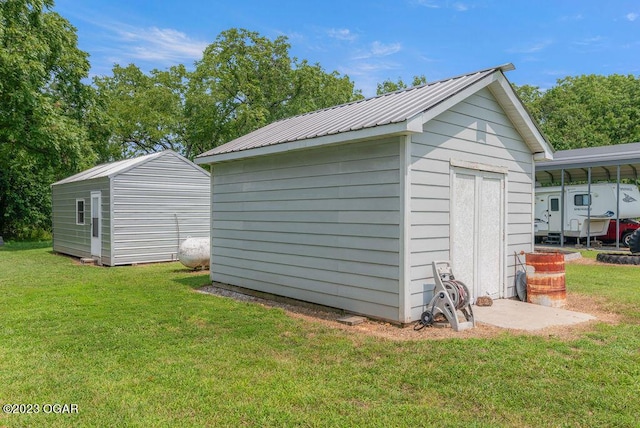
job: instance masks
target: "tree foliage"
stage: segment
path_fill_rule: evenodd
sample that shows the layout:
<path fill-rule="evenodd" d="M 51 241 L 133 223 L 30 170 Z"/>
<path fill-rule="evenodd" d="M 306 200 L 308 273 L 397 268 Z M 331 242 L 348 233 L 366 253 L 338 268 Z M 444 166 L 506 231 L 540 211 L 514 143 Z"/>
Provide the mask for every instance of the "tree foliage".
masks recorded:
<path fill-rule="evenodd" d="M 378 96 L 386 93 L 394 92 L 400 90 L 405 89 L 409 86 L 400 78 L 395 82 L 389 79 L 377 84 L 377 88 L 376 92 Z M 426 84 L 427 82 L 426 78 L 423 74 L 419 76 L 414 76 L 411 86 L 413 87 Z"/>
<path fill-rule="evenodd" d="M 83 83 L 89 72 L 88 54 L 78 49 L 76 32 L 69 22 L 53 11 L 53 0 L 0 0 L 0 235 L 19 236 L 32 229 L 47 229 L 50 224 L 50 183 L 96 164 L 166 149 L 176 150 L 189 158 L 277 120 L 359 99 L 363 96 L 347 76 L 325 71 L 320 65 L 290 57 L 287 37 L 268 38 L 244 29 L 231 29 L 223 32 L 207 47 L 191 72 L 181 65 L 145 73 L 135 65 L 114 65 L 112 75 L 95 77 L 91 86 Z M 588 76 L 562 78 L 549 91 L 527 85 L 514 88 L 556 149 L 564 149 L 640 141 L 640 80 L 632 75 Z M 377 85 L 378 95 L 407 88 L 407 84 L 399 79 L 385 81 Z M 425 76 L 414 76 L 412 86 L 426 84 Z"/>
<path fill-rule="evenodd" d="M 88 74 L 89 66 L 86 53 L 78 49 L 75 29 L 62 17 L 49 9 L 53 6 L 52 0 L 2 0 L 0 4 L 0 234 L 19 235 L 24 228 L 48 228 L 50 215 L 49 188 L 51 182 L 77 171 L 93 162 L 93 155 L 82 120 L 84 107 L 90 93 L 81 81 Z"/>
<path fill-rule="evenodd" d="M 608 76 L 594 75 L 584 75 L 576 77 L 567 77 L 557 81 L 557 85 L 546 91 L 527 85 L 516 87 L 516 91 L 534 118 L 540 123 L 542 129 L 556 150 L 627 143 L 640 141 L 640 79 L 630 75 L 626 76 L 613 74 Z"/>
<path fill-rule="evenodd" d="M 349 78 L 336 72 L 326 73 L 319 64 L 310 64 L 305 60 L 299 61 L 289 56 L 290 47 L 285 36 L 271 40 L 256 33 L 240 29 L 231 29 L 220 34 L 214 43 L 208 46 L 192 72 L 188 72 L 183 65 L 172 67 L 166 71 L 153 70 L 148 75 L 132 64 L 125 67 L 115 64 L 112 75 L 96 77 L 93 82 L 97 96 L 90 112 L 93 140 L 102 140 L 100 158 L 108 157 L 115 159 L 168 149 L 182 153 L 189 158 L 279 119 L 347 102 L 362 96 Z"/>
<path fill-rule="evenodd" d="M 311 65 L 306 61 L 299 61 L 289 56 L 289 45 L 286 38 L 282 36 L 272 40 L 243 29 L 230 29 L 220 34 L 214 42 L 206 48 L 190 79 L 186 105 L 186 114 L 190 119 L 188 125 L 188 137 L 191 153 L 203 152 L 277 120 L 298 114 L 347 102 L 361 97 L 348 77 L 340 76 L 337 72 L 327 73 L 318 65 Z"/>
<path fill-rule="evenodd" d="M 182 65 L 146 73 L 133 64 L 126 66 L 114 65 L 112 75 L 95 77 L 91 86 L 82 83 L 89 70 L 87 54 L 78 49 L 75 29 L 63 18 L 52 10 L 53 0 L 0 0 L 0 149 L 0 234 L 18 236 L 24 227 L 47 228 L 50 223 L 50 183 L 95 164 L 170 149 L 191 157 L 276 120 L 361 98 L 352 81 L 336 72 L 326 73 L 320 65 L 290 58 L 288 40 L 283 36 L 272 40 L 246 30 L 231 29 L 222 33 L 205 51 L 192 73 Z"/>
<path fill-rule="evenodd" d="M 93 115 L 102 115 L 102 121 L 96 120 L 96 127 L 94 131 L 100 134 L 105 155 L 114 159 L 134 157 L 140 155 L 170 149 L 179 152 L 185 152 L 185 126 L 184 105 L 186 92 L 187 72 L 183 65 L 171 67 L 168 71 L 153 70 L 148 76 L 133 64 L 123 67 L 117 64 L 113 68 L 113 76 L 95 77 L 93 81 L 97 95 L 97 104 L 92 111 Z M 98 122 L 103 125 L 98 128 Z"/>
<path fill-rule="evenodd" d="M 354 88 L 354 83 L 346 76 L 342 76 L 336 71 L 328 73 L 318 64 L 310 64 L 305 60 L 295 61 L 291 73 L 292 85 L 291 92 L 278 115 L 280 119 L 335 106 L 363 98 L 361 91 Z"/>

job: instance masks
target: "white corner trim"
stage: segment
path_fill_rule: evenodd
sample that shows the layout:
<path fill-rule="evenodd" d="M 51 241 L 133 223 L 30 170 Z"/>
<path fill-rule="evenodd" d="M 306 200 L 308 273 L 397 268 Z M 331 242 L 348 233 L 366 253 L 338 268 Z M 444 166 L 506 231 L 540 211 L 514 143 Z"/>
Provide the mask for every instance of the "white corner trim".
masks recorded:
<path fill-rule="evenodd" d="M 410 135 L 400 137 L 399 151 L 400 157 L 400 196 L 401 200 L 400 205 L 400 227 L 399 282 L 399 320 L 404 323 L 411 322 L 411 248 L 410 250 L 411 226 L 411 148 L 412 140 Z"/>
<path fill-rule="evenodd" d="M 410 118 L 406 121 L 407 125 L 407 131 L 415 133 L 423 133 L 423 126 L 426 122 L 424 113 L 420 113 L 412 118 Z"/>
<path fill-rule="evenodd" d="M 508 174 L 508 167 L 500 166 L 496 165 L 482 164 L 484 163 L 466 161 L 452 158 L 450 161 L 450 166 L 456 167 L 474 170 L 491 172 L 503 174 Z"/>

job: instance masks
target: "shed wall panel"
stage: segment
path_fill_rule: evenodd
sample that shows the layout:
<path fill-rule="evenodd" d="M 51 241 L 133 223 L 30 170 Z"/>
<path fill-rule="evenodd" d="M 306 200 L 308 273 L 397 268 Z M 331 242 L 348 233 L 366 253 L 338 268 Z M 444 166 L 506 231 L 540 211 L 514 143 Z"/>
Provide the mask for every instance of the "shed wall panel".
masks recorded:
<path fill-rule="evenodd" d="M 109 242 L 110 232 L 109 203 L 110 198 L 108 177 L 89 180 L 60 184 L 52 186 L 52 218 L 53 240 L 53 251 L 78 257 L 91 257 L 91 231 L 90 208 L 92 191 L 100 191 L 102 195 L 101 209 L 102 213 L 102 224 L 101 231 L 103 239 L 102 244 L 102 261 L 107 265 L 110 261 L 109 255 L 111 247 Z M 83 225 L 76 224 L 76 199 L 84 199 L 85 213 L 85 221 Z"/>
<path fill-rule="evenodd" d="M 399 314 L 400 178 L 399 167 L 399 141 L 393 140 L 359 143 L 309 150 L 301 154 L 295 152 L 216 164 L 212 176 L 212 280 L 397 321 Z"/>
<path fill-rule="evenodd" d="M 411 253 L 410 258 L 412 319 L 418 319 L 433 294 L 434 283 L 431 262 L 435 260 L 450 260 L 449 224 L 450 210 L 450 181 L 451 159 L 507 168 L 506 181 L 506 259 L 504 263 L 506 274 L 506 297 L 515 296 L 514 281 L 515 258 L 514 252 L 531 251 L 533 247 L 531 227 L 533 180 L 533 161 L 531 151 L 488 89 L 483 89 L 427 123 L 422 134 L 415 134 L 412 139 L 411 188 Z"/>
<path fill-rule="evenodd" d="M 209 236 L 209 208 L 210 201 L 209 178 L 207 174 L 177 156 L 161 156 L 119 174 L 112 178 L 113 197 L 113 261 L 113 265 L 177 260 L 177 254 L 180 243 L 189 237 L 200 237 L 205 238 Z"/>

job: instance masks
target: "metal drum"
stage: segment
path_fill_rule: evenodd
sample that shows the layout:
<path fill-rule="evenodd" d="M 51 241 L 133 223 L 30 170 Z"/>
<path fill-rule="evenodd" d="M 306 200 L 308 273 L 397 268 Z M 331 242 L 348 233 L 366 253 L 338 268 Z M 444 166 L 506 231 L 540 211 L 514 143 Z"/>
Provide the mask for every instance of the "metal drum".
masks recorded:
<path fill-rule="evenodd" d="M 566 304 L 566 291 L 564 254 L 557 252 L 526 253 L 527 302 L 552 307 L 564 307 Z"/>

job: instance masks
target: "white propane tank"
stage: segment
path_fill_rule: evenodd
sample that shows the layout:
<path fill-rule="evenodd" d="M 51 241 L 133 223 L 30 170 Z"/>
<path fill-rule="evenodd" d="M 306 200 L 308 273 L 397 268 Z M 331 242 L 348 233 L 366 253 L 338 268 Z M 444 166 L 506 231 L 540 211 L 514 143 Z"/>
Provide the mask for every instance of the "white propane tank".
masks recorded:
<path fill-rule="evenodd" d="M 210 238 L 188 238 L 179 246 L 178 259 L 184 266 L 195 269 L 199 267 L 204 268 L 210 265 Z"/>

